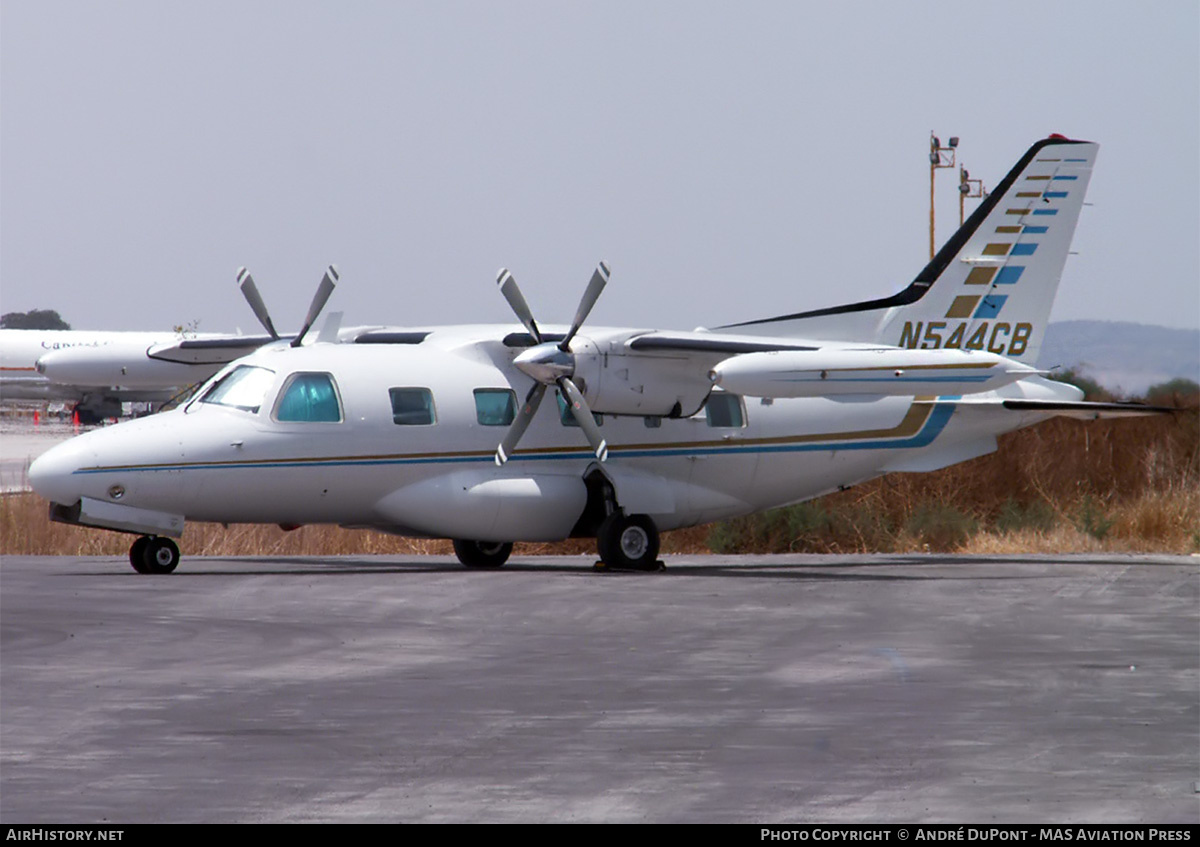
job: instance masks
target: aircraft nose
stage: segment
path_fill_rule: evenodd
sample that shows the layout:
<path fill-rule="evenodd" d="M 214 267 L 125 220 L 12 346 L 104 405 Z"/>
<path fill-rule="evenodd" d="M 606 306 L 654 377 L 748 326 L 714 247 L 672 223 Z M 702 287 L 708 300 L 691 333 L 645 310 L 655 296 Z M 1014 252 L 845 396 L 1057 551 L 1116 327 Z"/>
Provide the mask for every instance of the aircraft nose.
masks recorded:
<path fill-rule="evenodd" d="M 51 448 L 33 461 L 28 472 L 29 483 L 35 492 L 49 501 L 70 505 L 79 500 L 81 495 L 78 479 L 73 473 L 83 465 L 84 454 L 76 444 L 70 441 Z"/>

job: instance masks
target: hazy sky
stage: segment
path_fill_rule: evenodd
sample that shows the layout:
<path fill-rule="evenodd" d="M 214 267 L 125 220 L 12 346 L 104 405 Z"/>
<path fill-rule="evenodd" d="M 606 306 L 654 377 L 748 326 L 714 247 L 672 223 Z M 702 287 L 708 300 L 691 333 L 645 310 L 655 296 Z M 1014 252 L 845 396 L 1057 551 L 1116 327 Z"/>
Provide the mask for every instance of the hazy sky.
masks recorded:
<path fill-rule="evenodd" d="M 157 329 L 197 321 L 201 330 L 259 329 L 236 289 L 235 268 L 250 266 L 280 328 L 296 328 L 326 264 L 337 262 L 344 279 L 329 308 L 346 311 L 346 323 L 418 324 L 513 320 L 493 281 L 498 267 L 510 266 L 542 323 L 568 322 L 597 259 L 611 264 L 613 277 L 591 323 L 689 329 L 886 295 L 907 284 L 928 259 L 928 132 L 961 136 L 960 161 L 992 187 L 1034 140 L 1053 132 L 1101 143 L 1100 158 L 1052 319 L 1120 319 L 1190 328 L 1200 326 L 1200 10 L 1197 0 L 1111 3 L 1008 0 L 1004 2 L 496 2 L 255 2 L 72 2 L 0 0 L 0 310 L 56 309 L 78 329 Z M 938 242 L 957 226 L 956 179 L 941 170 Z"/>

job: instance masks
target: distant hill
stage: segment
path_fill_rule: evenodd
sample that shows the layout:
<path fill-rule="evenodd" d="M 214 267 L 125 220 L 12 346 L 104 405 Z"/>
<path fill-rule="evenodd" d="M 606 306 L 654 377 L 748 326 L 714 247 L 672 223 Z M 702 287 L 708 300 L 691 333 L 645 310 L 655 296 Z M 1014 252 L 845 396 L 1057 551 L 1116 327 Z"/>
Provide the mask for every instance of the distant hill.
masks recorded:
<path fill-rule="evenodd" d="M 1105 387 L 1123 394 L 1139 394 L 1152 385 L 1180 377 L 1200 382 L 1200 330 L 1176 329 L 1128 322 L 1090 321 L 1064 321 L 1050 324 L 1036 365 L 1047 369 L 1057 365 L 1080 370 Z"/>

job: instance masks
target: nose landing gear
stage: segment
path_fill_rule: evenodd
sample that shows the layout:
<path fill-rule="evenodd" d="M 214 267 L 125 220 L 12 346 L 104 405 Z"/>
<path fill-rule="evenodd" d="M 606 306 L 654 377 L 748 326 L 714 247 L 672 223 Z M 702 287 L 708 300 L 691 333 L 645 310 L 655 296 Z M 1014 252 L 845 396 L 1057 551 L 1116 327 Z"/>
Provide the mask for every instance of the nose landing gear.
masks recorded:
<path fill-rule="evenodd" d="M 141 574 L 167 574 L 175 571 L 180 559 L 180 551 L 174 541 L 169 538 L 157 536 L 142 536 L 134 541 L 130 549 L 130 561 L 134 570 Z"/>

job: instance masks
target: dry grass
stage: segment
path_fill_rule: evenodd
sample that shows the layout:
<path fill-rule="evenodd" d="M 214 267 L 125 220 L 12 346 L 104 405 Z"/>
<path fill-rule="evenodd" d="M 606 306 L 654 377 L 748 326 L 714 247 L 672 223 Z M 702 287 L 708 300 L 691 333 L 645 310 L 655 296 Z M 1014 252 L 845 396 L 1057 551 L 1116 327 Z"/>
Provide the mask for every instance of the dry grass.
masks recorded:
<path fill-rule="evenodd" d="M 1057 419 L 1001 437 L 998 452 L 931 474 L 894 474 L 816 501 L 714 525 L 709 543 L 721 552 L 825 552 L 829 553 L 939 551 L 1014 553 L 1019 552 L 1156 552 L 1187 553 L 1200 551 L 1200 442 L 1197 409 L 1191 408 L 1169 416 L 1090 422 Z"/>
<path fill-rule="evenodd" d="M 1059 525 L 1049 530 L 1021 529 L 1002 533 L 983 531 L 974 536 L 956 552 L 971 554 L 1043 554 L 1099 552 L 1115 552 L 1101 542 L 1069 525 Z"/>
<path fill-rule="evenodd" d="M 285 531 L 274 525 L 229 525 L 193 522 L 187 525 L 182 545 L 189 555 L 230 556 L 323 556 L 372 554 L 401 556 L 424 555 L 453 555 L 452 545 L 449 540 L 404 538 L 366 530 L 349 530 L 334 526 L 316 525 Z M 0 497 L 0 555 L 126 555 L 132 539 L 130 535 L 77 527 L 48 521 L 46 502 L 33 493 L 18 493 Z M 589 539 L 577 539 L 558 543 L 523 543 L 515 546 L 518 555 L 595 555 L 595 542 Z M 705 550 L 706 526 L 664 533 L 662 541 L 663 553 L 697 552 Z"/>
<path fill-rule="evenodd" d="M 1002 437 L 999 452 L 931 474 L 895 474 L 813 502 L 713 525 L 663 534 L 663 553 L 736 552 L 873 552 L 957 551 L 967 553 L 1156 552 L 1187 553 L 1200 551 L 1200 421 L 1195 408 L 1169 416 L 1087 423 L 1058 419 Z M 183 546 L 190 555 L 324 555 L 377 554 L 403 556 L 453 553 L 449 541 L 400 538 L 379 533 L 311 525 L 288 533 L 274 526 L 191 524 L 186 529 Z M 49 555 L 126 555 L 131 537 L 48 522 L 45 502 L 31 493 L 0 497 L 0 554 Z M 582 539 L 555 544 L 518 544 L 517 555 L 595 554 L 594 541 Z"/>

